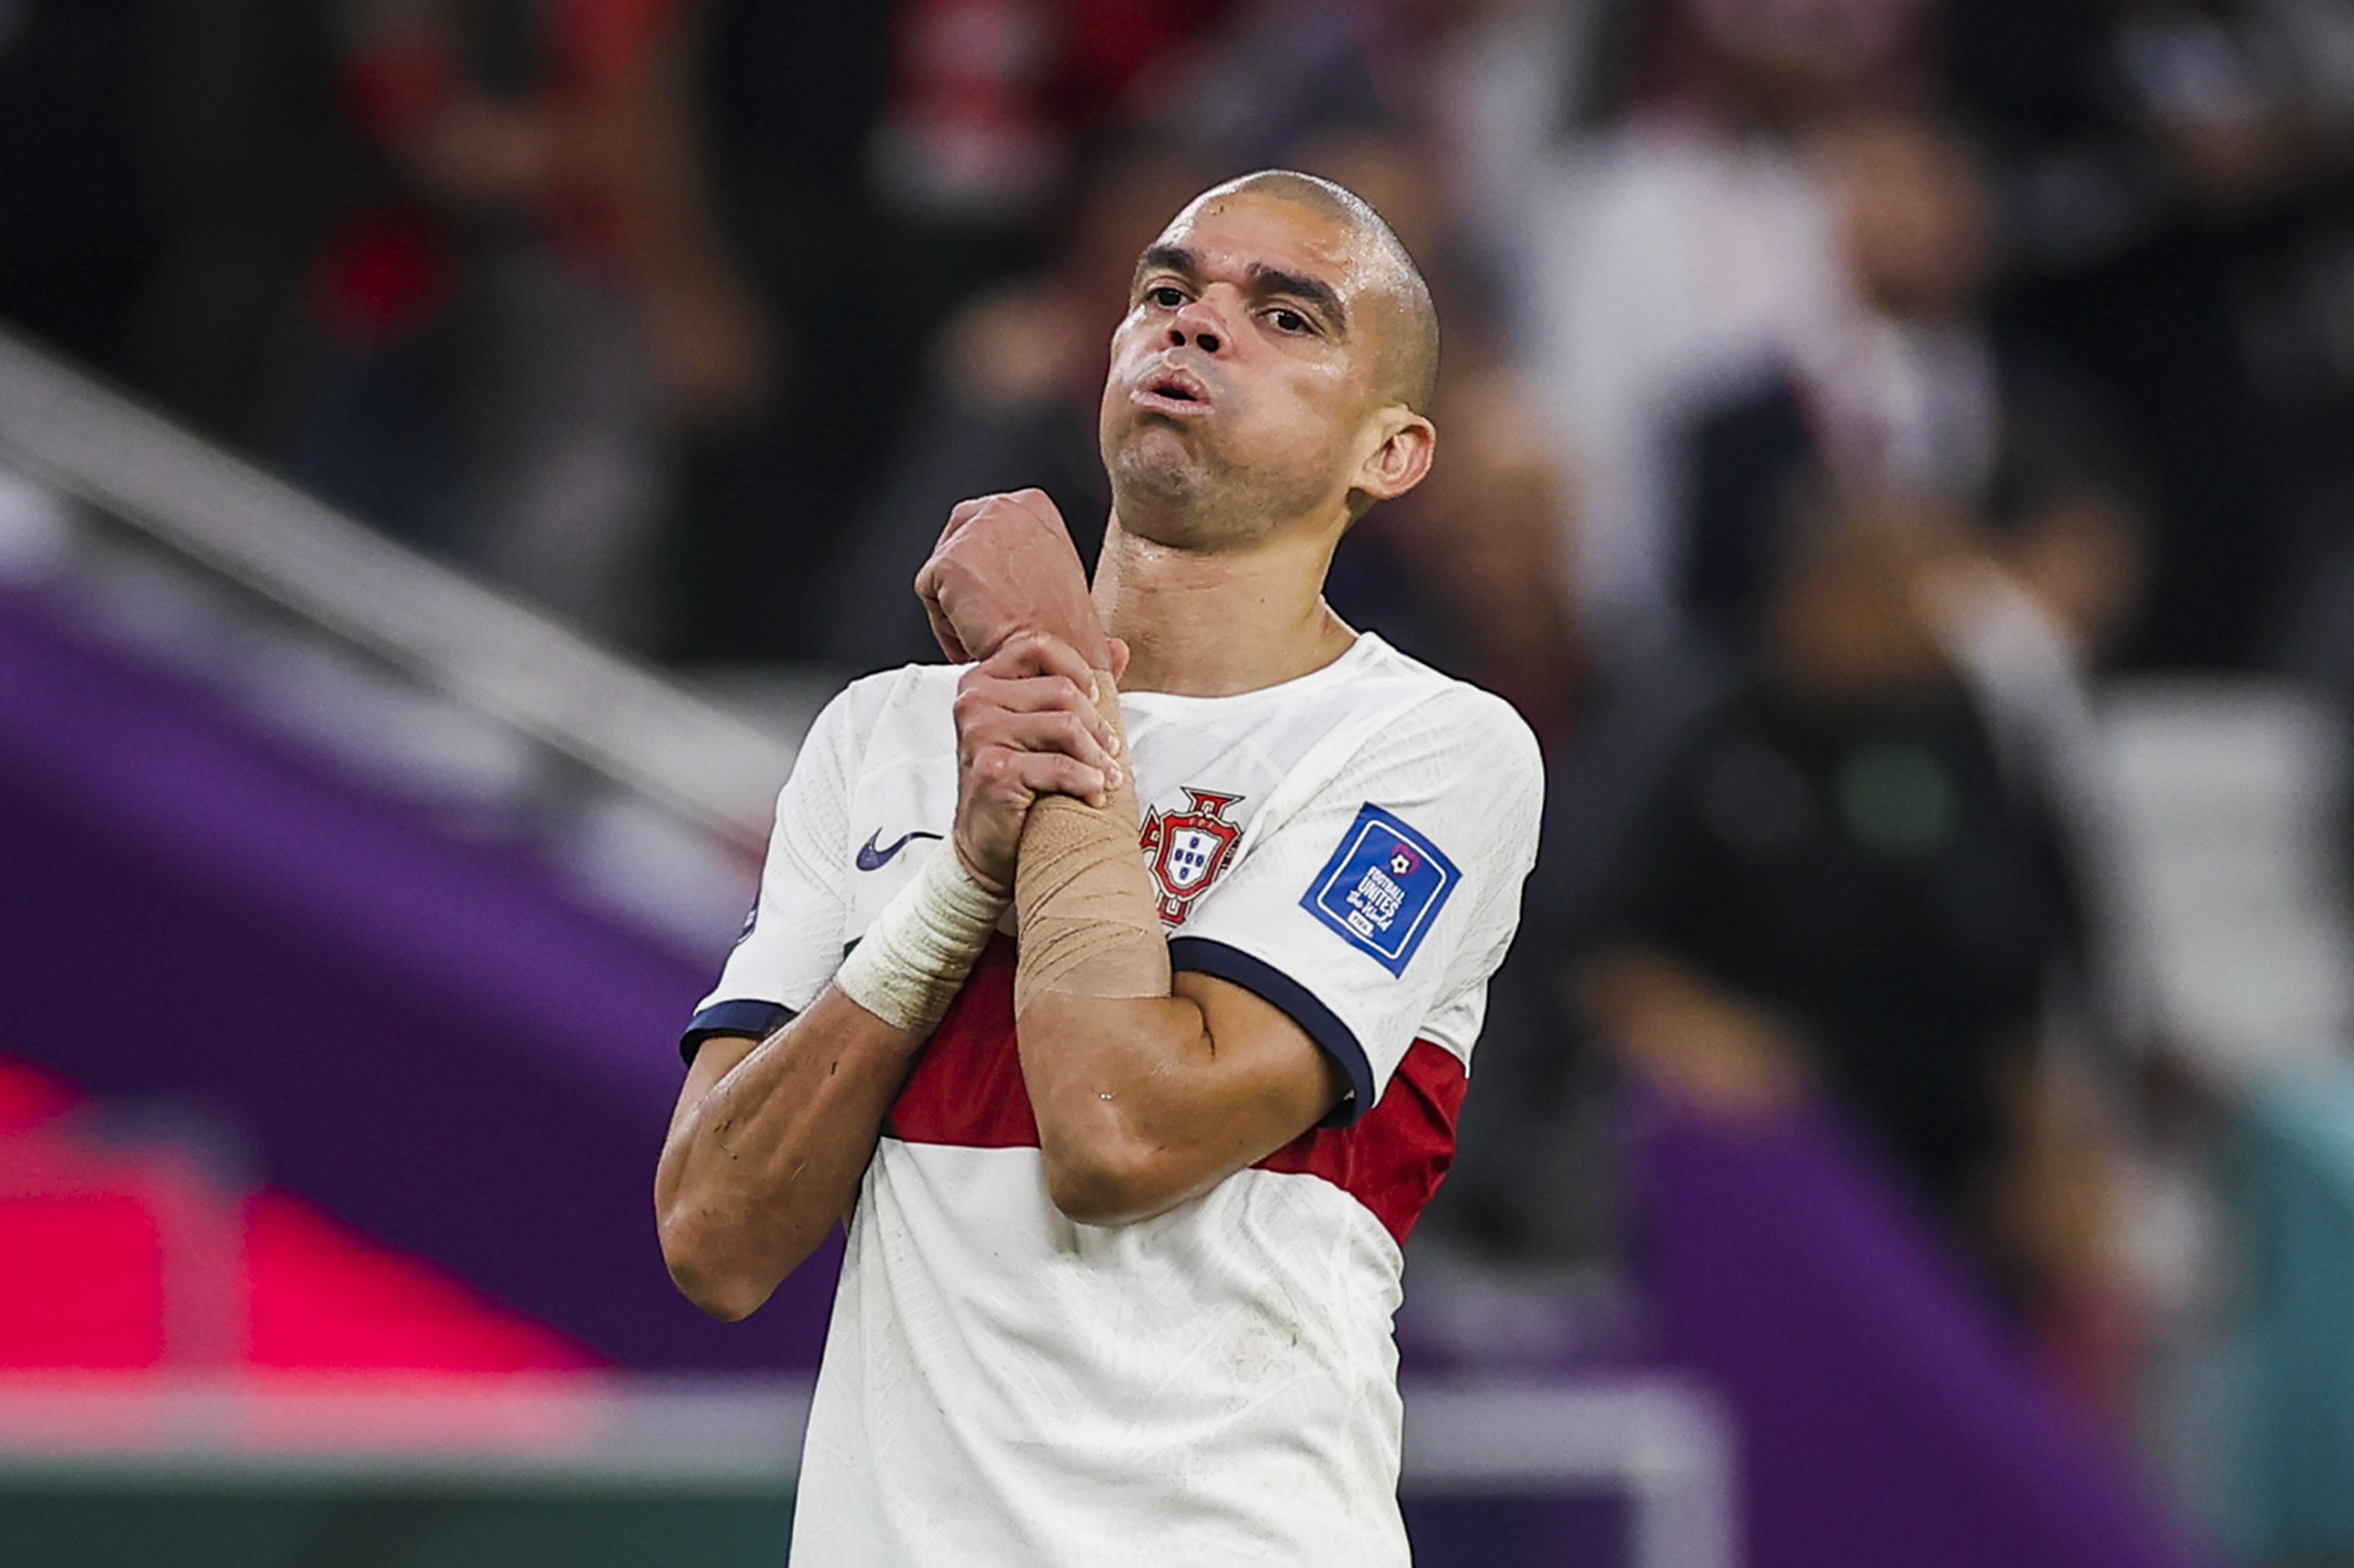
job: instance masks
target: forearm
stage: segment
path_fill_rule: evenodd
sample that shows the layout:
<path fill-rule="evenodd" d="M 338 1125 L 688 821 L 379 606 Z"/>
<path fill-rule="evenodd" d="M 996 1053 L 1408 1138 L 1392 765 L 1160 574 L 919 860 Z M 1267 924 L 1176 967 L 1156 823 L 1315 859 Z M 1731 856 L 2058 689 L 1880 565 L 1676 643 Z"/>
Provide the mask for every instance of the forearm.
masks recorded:
<path fill-rule="evenodd" d="M 656 1212 L 664 1256 L 680 1287 L 705 1311 L 730 1320 L 751 1313 L 811 1254 L 852 1204 L 886 1113 L 920 1047 L 923 1035 L 885 1023 L 830 986 L 811 1007 L 697 1092 L 694 1077 L 679 1105 L 657 1169 Z M 726 1047 L 716 1040 L 705 1047 L 706 1055 Z"/>
<path fill-rule="evenodd" d="M 1023 829 L 1014 884 L 1023 940 L 1015 1012 L 1023 1075 L 1037 1122 L 1052 1199 L 1067 1215 L 1096 1224 L 1125 1223 L 1184 1201 L 1294 1137 L 1320 1116 L 1337 1094 L 1321 1056 L 1288 1019 L 1248 993 L 1203 976 L 1173 976 L 1155 898 L 1137 851 L 1139 816 L 1132 789 L 1122 785 L 1098 808 L 1065 796 L 1040 799 Z M 1118 693 L 1100 682 L 1097 705 L 1117 731 Z"/>
<path fill-rule="evenodd" d="M 1203 1009 L 1188 997 L 1104 998 L 1055 995 L 1034 1001 L 1020 1020 L 1022 1058 L 1053 1198 L 1065 1213 L 1095 1224 L 1122 1224 L 1182 1202 L 1288 1139 L 1289 1128 L 1269 1139 L 1257 1116 L 1203 1114 L 1239 1088 L 1222 1065 Z"/>
<path fill-rule="evenodd" d="M 709 1312 L 736 1319 L 756 1308 L 847 1210 L 874 1150 L 883 1118 L 902 1086 L 918 1048 L 944 1016 L 1005 907 L 1006 899 L 981 887 L 951 851 L 935 852 L 873 920 L 811 1010 L 738 1060 L 699 1057 L 683 1090 L 657 1177 L 657 1208 L 666 1257 L 681 1287 Z"/>

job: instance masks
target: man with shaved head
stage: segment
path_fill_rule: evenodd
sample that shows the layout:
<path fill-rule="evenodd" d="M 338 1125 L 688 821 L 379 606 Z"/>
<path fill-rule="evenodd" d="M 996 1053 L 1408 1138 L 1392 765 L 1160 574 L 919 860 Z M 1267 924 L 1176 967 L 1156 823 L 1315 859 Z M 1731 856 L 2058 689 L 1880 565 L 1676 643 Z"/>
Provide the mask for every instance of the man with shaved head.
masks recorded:
<path fill-rule="evenodd" d="M 1405 1234 L 1446 1172 L 1489 980 L 1511 938 L 1543 787 L 1534 740 L 1503 702 L 1409 660 L 1334 616 L 1320 593 L 1336 544 L 1370 505 L 1409 491 L 1429 470 L 1437 326 L 1421 275 L 1386 225 L 1352 194 L 1306 175 L 1264 172 L 1197 197 L 1143 254 L 1112 350 L 1099 431 L 1115 503 L 1091 588 L 1058 515 L 1036 490 L 961 504 L 916 582 L 951 665 L 915 666 L 856 682 L 818 718 L 785 790 L 755 916 L 685 1036 L 689 1068 L 656 1181 L 661 1240 L 681 1287 L 718 1317 L 749 1314 L 845 1215 L 850 1234 L 800 1478 L 794 1568 L 1405 1563 L 1409 1553 L 1395 1499 L 1400 1420 L 1393 1334 Z"/>

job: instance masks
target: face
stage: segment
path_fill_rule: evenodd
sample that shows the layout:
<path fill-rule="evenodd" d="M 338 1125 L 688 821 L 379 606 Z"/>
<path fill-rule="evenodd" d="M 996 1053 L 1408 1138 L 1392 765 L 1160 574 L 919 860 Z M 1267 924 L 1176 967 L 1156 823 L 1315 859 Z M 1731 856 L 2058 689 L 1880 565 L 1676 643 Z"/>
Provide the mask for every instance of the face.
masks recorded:
<path fill-rule="evenodd" d="M 1392 400 L 1380 390 L 1384 330 L 1394 307 L 1385 258 L 1341 224 L 1304 203 L 1246 191 L 1206 196 L 1186 210 L 1146 253 L 1134 279 L 1128 314 L 1115 333 L 1099 425 L 1102 449 L 1123 528 L 1156 542 L 1198 548 L 1246 543 L 1294 520 L 1340 516 Z"/>

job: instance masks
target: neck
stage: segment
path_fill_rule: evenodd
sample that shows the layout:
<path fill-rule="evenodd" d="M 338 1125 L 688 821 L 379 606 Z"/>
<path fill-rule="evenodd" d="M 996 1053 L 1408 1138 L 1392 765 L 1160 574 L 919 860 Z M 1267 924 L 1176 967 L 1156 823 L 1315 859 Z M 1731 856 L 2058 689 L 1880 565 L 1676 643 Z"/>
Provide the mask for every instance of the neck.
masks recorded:
<path fill-rule="evenodd" d="M 1230 695 L 1265 688 L 1320 669 L 1347 652 L 1356 635 L 1323 601 L 1320 591 L 1337 535 L 1279 535 L 1238 551 L 1196 552 L 1157 544 L 1126 532 L 1116 512 L 1108 523 L 1092 592 L 1106 630 L 1128 643 L 1130 656 L 1122 688 L 1191 695 Z"/>

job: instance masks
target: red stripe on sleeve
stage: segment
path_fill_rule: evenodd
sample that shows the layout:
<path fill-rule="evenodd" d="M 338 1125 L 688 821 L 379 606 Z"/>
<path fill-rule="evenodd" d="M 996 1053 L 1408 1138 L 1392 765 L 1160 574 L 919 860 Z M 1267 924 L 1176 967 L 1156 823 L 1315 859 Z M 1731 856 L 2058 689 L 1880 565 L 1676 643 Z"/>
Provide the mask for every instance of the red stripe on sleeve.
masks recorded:
<path fill-rule="evenodd" d="M 1039 1134 L 1020 1065 L 1013 1011 L 1016 947 L 1002 934 L 994 935 L 892 1107 L 885 1132 L 904 1141 L 971 1148 L 1037 1148 Z M 1459 1113 L 1468 1085 L 1465 1068 L 1450 1051 L 1424 1039 L 1411 1047 L 1375 1107 L 1348 1127 L 1313 1129 L 1259 1162 L 1256 1170 L 1316 1175 L 1344 1190 L 1366 1207 L 1402 1245 L 1452 1163 Z"/>
<path fill-rule="evenodd" d="M 1259 1163 L 1257 1170 L 1317 1175 L 1341 1187 L 1370 1210 L 1401 1245 L 1451 1166 L 1457 1144 L 1457 1126 L 1469 1081 L 1465 1067 L 1451 1052 L 1427 1040 L 1415 1041 L 1376 1106 L 1347 1128 L 1315 1128 Z"/>

